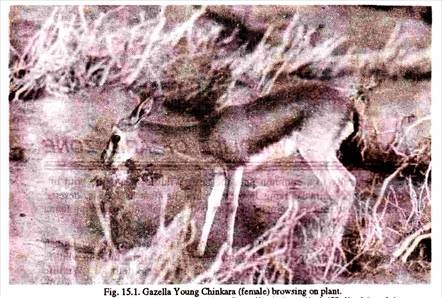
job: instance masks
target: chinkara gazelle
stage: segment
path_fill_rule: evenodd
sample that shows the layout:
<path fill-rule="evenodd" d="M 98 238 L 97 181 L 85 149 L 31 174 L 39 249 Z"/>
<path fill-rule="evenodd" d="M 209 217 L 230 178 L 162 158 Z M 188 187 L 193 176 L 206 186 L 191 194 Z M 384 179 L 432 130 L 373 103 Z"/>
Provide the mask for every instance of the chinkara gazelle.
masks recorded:
<path fill-rule="evenodd" d="M 252 102 L 240 105 L 231 105 L 202 118 L 201 123 L 197 126 L 198 138 L 202 154 L 212 161 L 214 174 L 212 191 L 208 197 L 207 209 L 201 235 L 197 248 L 197 254 L 204 255 L 212 224 L 226 187 L 230 187 L 227 193 L 230 208 L 228 216 L 227 245 L 231 250 L 233 243 L 235 219 L 244 169 L 251 170 L 271 160 L 290 157 L 298 152 L 307 163 L 324 188 L 326 196 L 333 200 L 339 200 L 340 217 L 336 223 L 334 235 L 330 235 L 337 244 L 341 239 L 348 212 L 353 202 L 355 178 L 338 160 L 337 155 L 341 142 L 353 132 L 353 116 L 355 112 L 352 102 L 337 90 L 323 83 L 314 81 L 301 81 L 272 92 Z M 150 113 L 153 105 L 153 98 L 148 98 L 141 101 L 129 116 L 122 119 L 113 127 L 111 137 L 102 155 L 103 162 L 115 167 L 130 159 L 136 159 L 136 151 L 127 140 L 129 135 L 136 134 L 135 138 L 148 138 L 146 134 L 141 133 L 142 130 L 149 130 L 149 125 L 144 125 L 142 119 Z M 164 133 L 173 132 L 169 127 Z"/>

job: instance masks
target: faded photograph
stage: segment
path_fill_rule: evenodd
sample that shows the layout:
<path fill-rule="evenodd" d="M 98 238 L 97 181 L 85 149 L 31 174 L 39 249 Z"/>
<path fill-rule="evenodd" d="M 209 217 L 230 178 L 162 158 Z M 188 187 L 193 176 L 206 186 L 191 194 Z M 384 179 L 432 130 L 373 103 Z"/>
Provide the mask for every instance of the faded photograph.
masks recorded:
<path fill-rule="evenodd" d="M 10 127 L 9 264 L 10 284 L 354 284 L 417 284 L 431 281 L 431 7 L 419 6 L 318 6 L 224 6 L 32 6 L 10 6 L 9 103 Z"/>

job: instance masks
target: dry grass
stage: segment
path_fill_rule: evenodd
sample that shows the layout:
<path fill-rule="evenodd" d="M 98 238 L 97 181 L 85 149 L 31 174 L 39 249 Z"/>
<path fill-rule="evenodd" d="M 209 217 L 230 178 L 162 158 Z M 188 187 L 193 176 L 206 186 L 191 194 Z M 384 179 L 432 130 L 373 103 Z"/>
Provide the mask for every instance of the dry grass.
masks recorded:
<path fill-rule="evenodd" d="M 46 22 L 31 40 L 21 55 L 13 56 L 11 76 L 11 90 L 14 94 L 13 99 L 25 98 L 34 90 L 44 89 L 48 93 L 56 95 L 74 92 L 89 86 L 117 85 L 122 86 L 145 85 L 149 86 L 156 82 L 161 89 L 161 70 L 178 58 L 177 50 L 182 49 L 181 40 L 186 39 L 187 46 L 184 52 L 190 54 L 195 54 L 213 46 L 214 39 L 218 36 L 219 27 L 215 25 L 211 26 L 193 26 L 199 17 L 205 11 L 201 10 L 190 16 L 189 20 L 176 26 L 170 30 L 166 29 L 165 7 L 156 18 L 148 19 L 141 13 L 133 25 L 115 27 L 108 24 L 117 24 L 121 22 L 119 14 L 125 7 L 119 7 L 102 14 L 95 20 L 88 20 L 85 16 L 84 7 L 69 8 L 63 7 L 54 10 Z"/>
<path fill-rule="evenodd" d="M 344 237 L 343 244 L 347 257 L 341 270 L 337 271 L 332 280 L 343 274 L 343 279 L 355 279 L 360 281 L 380 274 L 385 276 L 386 281 L 400 280 L 395 271 L 397 268 L 410 269 L 416 262 L 420 264 L 422 272 L 429 272 L 431 253 L 423 250 L 432 250 L 428 246 L 422 245 L 418 247 L 422 240 L 430 238 L 431 222 L 431 199 L 430 182 L 431 164 L 428 168 L 423 179 L 418 179 L 414 181 L 411 175 L 399 177 L 408 164 L 404 164 L 383 180 L 375 176 L 372 181 L 372 185 L 367 187 L 359 192 L 359 198 L 354 206 L 353 218 L 348 226 L 347 233 Z M 430 277 L 424 275 L 416 279 L 427 279 Z M 397 264 L 399 258 L 404 265 Z M 408 260 L 413 253 L 413 260 Z"/>
<path fill-rule="evenodd" d="M 55 95 L 71 93 L 90 86 L 115 85 L 125 87 L 140 87 L 158 90 L 162 94 L 163 85 L 173 93 L 179 89 L 179 79 L 191 82 L 185 87 L 200 95 L 214 87 L 210 85 L 212 75 L 216 76 L 218 69 L 228 73 L 220 86 L 220 93 L 229 94 L 237 81 L 244 82 L 251 94 L 261 95 L 269 92 L 278 80 L 305 78 L 331 78 L 346 74 L 354 75 L 356 80 L 360 77 L 369 77 L 375 73 L 400 76 L 411 70 L 423 73 L 431 71 L 430 49 L 419 49 L 409 46 L 405 37 L 401 36 L 400 23 L 383 50 L 367 53 L 357 53 L 355 49 L 350 49 L 344 54 L 335 55 L 335 50 L 343 45 L 345 38 L 337 36 L 314 43 L 312 38 L 316 31 L 303 25 L 295 14 L 280 37 L 280 44 L 269 44 L 266 39 L 273 31 L 271 25 L 262 40 L 252 52 L 245 52 L 245 45 L 236 45 L 236 31 L 230 36 L 222 37 L 223 27 L 205 17 L 205 8 L 189 10 L 188 19 L 180 23 L 171 23 L 166 16 L 167 7 L 163 7 L 157 16 L 148 20 L 141 11 L 134 22 L 119 26 L 108 25 L 121 23 L 120 12 L 124 7 L 113 8 L 92 21 L 86 17 L 84 6 L 70 8 L 57 7 L 35 35 L 29 41 L 23 52 L 19 53 L 11 48 L 10 100 L 37 98 L 43 91 Z M 224 83 L 230 86 L 226 91 Z M 198 72 L 205 68 L 210 71 Z M 169 84 L 176 87 L 170 89 Z"/>
<path fill-rule="evenodd" d="M 186 249 L 194 240 L 195 227 L 191 218 L 191 212 L 189 208 L 186 208 L 176 216 L 172 222 L 166 227 L 159 229 L 153 238 L 150 247 L 135 247 L 126 252 L 112 252 L 108 258 L 102 259 L 96 259 L 96 263 L 92 267 L 91 276 L 94 283 L 133 284 L 155 284 L 178 283 L 190 282 L 193 278 L 195 274 L 194 262 L 191 262 L 191 257 Z"/>

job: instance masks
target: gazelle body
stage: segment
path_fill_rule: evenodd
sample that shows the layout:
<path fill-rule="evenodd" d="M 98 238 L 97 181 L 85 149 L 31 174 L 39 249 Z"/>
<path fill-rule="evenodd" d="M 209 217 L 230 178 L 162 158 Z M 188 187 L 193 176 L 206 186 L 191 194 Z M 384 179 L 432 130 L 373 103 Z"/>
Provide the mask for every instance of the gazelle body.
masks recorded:
<path fill-rule="evenodd" d="M 192 130 L 197 132 L 199 143 L 199 150 L 210 160 L 214 170 L 213 188 L 208 198 L 206 216 L 197 250 L 200 255 L 204 253 L 214 217 L 222 199 L 226 187 L 230 187 L 227 194 L 230 204 L 227 237 L 227 244 L 231 248 L 233 244 L 234 226 L 243 173 L 245 169 L 252 170 L 262 164 L 272 160 L 292 156 L 296 151 L 300 153 L 324 187 L 330 197 L 345 202 L 343 209 L 348 209 L 352 201 L 355 181 L 353 177 L 338 160 L 336 154 L 342 141 L 353 132 L 353 116 L 354 110 L 351 102 L 336 90 L 319 82 L 299 82 L 262 97 L 251 103 L 237 106 L 229 106 L 203 119 L 200 125 Z M 152 104 L 151 99 L 140 103 L 128 118 L 123 118 L 113 130 L 113 134 L 102 156 L 106 163 L 116 165 L 130 158 L 135 158 L 135 151 L 128 147 L 124 140 L 127 135 L 137 130 L 142 116 L 150 111 Z M 337 224 L 341 225 L 334 236 L 335 241 L 340 241 L 346 216 Z M 317 167 L 318 162 L 323 166 Z"/>

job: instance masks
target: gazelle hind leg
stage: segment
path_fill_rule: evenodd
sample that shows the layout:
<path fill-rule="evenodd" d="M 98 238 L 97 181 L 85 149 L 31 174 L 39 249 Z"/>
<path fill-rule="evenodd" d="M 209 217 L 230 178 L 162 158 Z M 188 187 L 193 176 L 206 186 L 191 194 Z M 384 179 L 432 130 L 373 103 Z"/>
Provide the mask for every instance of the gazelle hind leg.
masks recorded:
<path fill-rule="evenodd" d="M 241 187 L 244 168 L 242 165 L 234 170 L 231 180 L 230 184 L 230 188 L 228 196 L 230 208 L 229 207 L 228 215 L 227 228 L 228 226 L 227 235 L 227 242 L 229 253 L 231 253 L 233 246 L 235 220 L 239 202 L 239 196 Z"/>
<path fill-rule="evenodd" d="M 208 198 L 208 202 L 206 214 L 201 236 L 200 241 L 197 248 L 197 252 L 200 256 L 204 255 L 208 239 L 209 234 L 214 220 L 215 215 L 220 205 L 226 185 L 226 179 L 223 168 L 219 167 L 215 169 L 214 182 L 212 190 Z"/>
<path fill-rule="evenodd" d="M 312 171 L 321 183 L 328 197 L 327 208 L 327 213 L 324 218 L 326 222 L 322 223 L 324 233 L 317 242 L 321 246 L 320 249 L 324 249 L 329 252 L 327 265 L 324 271 L 324 278 L 326 278 L 334 259 L 336 249 L 340 247 L 345 225 L 349 216 L 354 197 L 355 179 L 338 160 L 334 151 L 333 147 L 324 146 L 322 140 L 300 140 L 298 147 L 300 153 L 312 169 Z"/>
<path fill-rule="evenodd" d="M 333 245 L 323 277 L 326 278 L 329 270 L 334 260 L 334 254 L 336 249 L 341 246 L 342 239 L 354 199 L 355 187 L 356 181 L 354 177 L 339 161 L 335 154 L 331 159 L 331 161 L 328 165 L 328 171 L 335 180 L 339 190 L 339 196 L 336 198 L 337 202 L 330 208 L 329 213 L 331 216 L 335 216 L 331 219 L 331 225 L 334 226 L 334 230 L 331 236 L 332 237 Z"/>

